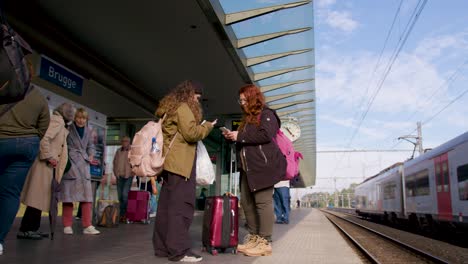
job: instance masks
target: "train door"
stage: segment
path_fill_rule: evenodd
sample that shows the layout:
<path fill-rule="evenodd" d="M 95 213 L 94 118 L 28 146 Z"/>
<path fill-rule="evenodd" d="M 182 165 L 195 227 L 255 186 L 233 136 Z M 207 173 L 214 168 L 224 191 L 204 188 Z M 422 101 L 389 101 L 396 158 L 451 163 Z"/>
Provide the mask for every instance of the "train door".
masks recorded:
<path fill-rule="evenodd" d="M 439 156 L 434 159 L 435 171 L 435 176 L 436 190 L 438 206 L 438 214 L 440 219 L 447 220 L 452 220 L 452 208 L 450 190 L 449 170 L 448 161 L 448 154 L 446 153 Z"/>

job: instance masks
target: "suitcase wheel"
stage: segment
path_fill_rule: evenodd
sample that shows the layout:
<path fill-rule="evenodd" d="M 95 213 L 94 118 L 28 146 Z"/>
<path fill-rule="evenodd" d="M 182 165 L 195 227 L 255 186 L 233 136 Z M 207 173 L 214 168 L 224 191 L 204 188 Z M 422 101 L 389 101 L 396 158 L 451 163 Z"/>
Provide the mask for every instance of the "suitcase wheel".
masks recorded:
<path fill-rule="evenodd" d="M 143 220 L 142 223 L 145 224 L 150 224 L 150 220 Z"/>
<path fill-rule="evenodd" d="M 231 251 L 232 254 L 237 254 L 237 249 L 235 248 L 234 247 Z"/>

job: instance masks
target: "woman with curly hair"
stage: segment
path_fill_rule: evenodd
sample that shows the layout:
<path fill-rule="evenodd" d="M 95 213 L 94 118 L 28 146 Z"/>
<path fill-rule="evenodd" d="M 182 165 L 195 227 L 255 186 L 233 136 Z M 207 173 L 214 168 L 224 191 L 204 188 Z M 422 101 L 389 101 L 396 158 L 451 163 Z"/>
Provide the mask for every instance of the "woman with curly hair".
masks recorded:
<path fill-rule="evenodd" d="M 243 113 L 243 118 L 238 131 L 222 132 L 226 138 L 235 142 L 240 153 L 242 167 L 241 172 L 241 202 L 245 215 L 249 233 L 246 237 L 244 243 L 238 246 L 238 251 L 248 256 L 266 256 L 272 254 L 271 239 L 274 219 L 273 212 L 273 195 L 274 185 L 285 177 L 286 167 L 286 160 L 276 144 L 274 139 L 281 124 L 276 112 L 266 106 L 264 96 L 258 87 L 254 85 L 246 85 L 239 90 L 239 100 Z"/>
<path fill-rule="evenodd" d="M 199 101 L 202 94 L 202 85 L 195 81 L 188 80 L 181 83 L 162 99 L 156 113 L 159 118 L 164 118 L 162 129 L 164 137 L 164 144 L 163 153 L 166 157 L 164 164 L 164 170 L 161 176 L 163 180 L 163 185 L 160 195 L 154 229 L 153 240 L 155 255 L 161 257 L 167 257 L 170 261 L 197 262 L 203 259 L 191 251 L 191 242 L 189 231 L 193 218 L 195 207 L 196 193 L 196 150 L 197 142 L 207 137 L 217 121 L 200 123 L 202 119 L 202 110 Z"/>

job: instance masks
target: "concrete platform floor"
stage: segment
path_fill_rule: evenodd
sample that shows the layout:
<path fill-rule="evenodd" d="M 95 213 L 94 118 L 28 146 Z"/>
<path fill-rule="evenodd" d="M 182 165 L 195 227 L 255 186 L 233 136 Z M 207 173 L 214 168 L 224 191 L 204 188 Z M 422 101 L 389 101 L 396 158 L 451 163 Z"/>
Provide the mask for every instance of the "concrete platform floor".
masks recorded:
<path fill-rule="evenodd" d="M 133 264 L 174 263 L 162 258 L 158 258 L 153 255 L 151 240 L 153 224 L 147 225 L 139 224 L 121 225 L 117 228 L 98 228 L 103 234 L 96 236 L 90 236 L 82 235 L 78 220 L 75 224 L 75 236 L 63 236 L 60 220 L 58 225 L 56 237 L 53 241 L 46 239 L 40 241 L 18 240 L 16 236 L 20 219 L 17 219 L 6 241 L 4 255 L 0 257 L 0 263 L 17 264 L 40 264 L 44 263 L 69 264 L 79 263 L 86 264 L 110 263 L 115 264 Z M 212 256 L 205 252 L 201 252 L 201 234 L 202 212 L 197 212 L 191 230 L 193 246 L 193 250 L 203 256 L 203 263 L 278 263 L 285 264 L 292 263 L 296 264 L 305 263 L 362 263 L 361 259 L 320 211 L 314 209 L 303 208 L 292 210 L 290 225 L 275 225 L 273 239 L 273 255 L 269 257 L 262 257 L 254 258 L 241 255 L 223 254 Z M 48 219 L 44 218 L 42 231 L 48 231 Z M 241 239 L 246 233 L 246 230 L 241 228 L 239 235 Z"/>

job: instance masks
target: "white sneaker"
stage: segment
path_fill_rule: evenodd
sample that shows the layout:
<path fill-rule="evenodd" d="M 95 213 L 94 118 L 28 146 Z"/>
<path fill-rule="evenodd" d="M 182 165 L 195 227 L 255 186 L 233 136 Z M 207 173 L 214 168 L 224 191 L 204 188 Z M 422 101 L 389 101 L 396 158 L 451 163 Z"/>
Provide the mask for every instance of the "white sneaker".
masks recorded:
<path fill-rule="evenodd" d="M 64 230 L 64 234 L 69 235 L 73 235 L 73 230 L 71 226 L 67 227 L 65 227 Z"/>
<path fill-rule="evenodd" d="M 95 235 L 100 234 L 100 230 L 99 232 L 97 229 L 96 230 L 94 226 L 89 226 L 83 230 L 83 234 L 91 235 Z"/>
<path fill-rule="evenodd" d="M 4 245 L 0 244 L 0 255 L 3 255 L 3 246 Z"/>
<path fill-rule="evenodd" d="M 181 260 L 178 261 L 181 262 L 198 262 L 202 261 L 202 257 L 198 255 L 193 253 L 194 252 L 190 252 L 184 256 Z"/>

